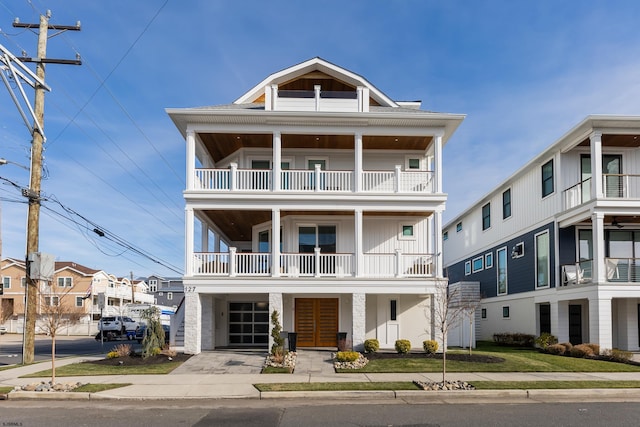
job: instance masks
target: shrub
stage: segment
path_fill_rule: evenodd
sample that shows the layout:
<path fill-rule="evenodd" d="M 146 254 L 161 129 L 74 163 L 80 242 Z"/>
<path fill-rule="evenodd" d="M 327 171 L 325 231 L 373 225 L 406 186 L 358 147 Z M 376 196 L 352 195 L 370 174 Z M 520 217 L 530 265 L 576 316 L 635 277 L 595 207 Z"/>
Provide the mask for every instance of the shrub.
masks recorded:
<path fill-rule="evenodd" d="M 499 345 L 507 346 L 522 347 L 534 347 L 535 338 L 534 335 L 527 334 L 521 333 L 513 333 L 507 332 L 505 333 L 497 333 L 493 335 L 494 342 Z"/>
<path fill-rule="evenodd" d="M 558 338 L 553 335 L 549 333 L 545 332 L 535 339 L 535 344 L 539 347 L 545 350 L 548 346 L 559 343 L 558 342 Z"/>
<path fill-rule="evenodd" d="M 594 355 L 599 355 L 600 353 L 600 347 L 598 344 L 592 343 L 586 343 L 585 345 L 591 348 L 593 352 Z"/>
<path fill-rule="evenodd" d="M 423 348 L 426 353 L 431 354 L 435 354 L 438 349 L 438 342 L 434 340 L 426 340 L 424 341 L 423 342 Z"/>
<path fill-rule="evenodd" d="M 106 357 L 109 359 L 116 358 L 118 357 L 118 353 L 115 351 L 111 351 L 107 353 Z"/>
<path fill-rule="evenodd" d="M 574 345 L 569 342 L 560 343 L 565 347 L 566 352 L 569 353 L 571 349 L 573 346 Z"/>
<path fill-rule="evenodd" d="M 626 363 L 630 361 L 632 356 L 632 353 L 628 351 L 616 349 L 607 349 L 603 351 L 603 357 L 604 357 L 611 361 L 622 363 Z"/>
<path fill-rule="evenodd" d="M 114 352 L 118 355 L 115 357 L 125 357 L 130 355 L 132 351 L 132 346 L 129 344 L 119 344 L 112 349 L 111 352 Z"/>
<path fill-rule="evenodd" d="M 395 348 L 398 354 L 399 353 L 405 354 L 408 353 L 411 349 L 411 344 L 410 340 L 402 339 L 395 341 Z"/>
<path fill-rule="evenodd" d="M 562 344 L 552 344 L 546 347 L 545 346 L 545 351 L 550 354 L 557 355 L 564 355 L 567 349 L 565 348 L 567 347 Z"/>
<path fill-rule="evenodd" d="M 336 360 L 339 362 L 355 362 L 360 357 L 360 353 L 355 351 L 340 351 L 336 353 Z"/>
<path fill-rule="evenodd" d="M 379 341 L 376 339 L 366 339 L 364 343 L 364 351 L 367 353 L 374 353 L 378 351 L 380 346 Z"/>
<path fill-rule="evenodd" d="M 271 336 L 273 340 L 273 344 L 271 350 L 272 355 L 276 356 L 276 352 L 283 352 L 284 338 L 280 334 L 282 330 L 282 326 L 280 324 L 279 318 L 279 314 L 277 310 L 274 310 L 271 315 L 271 322 L 273 325 L 271 332 Z"/>
<path fill-rule="evenodd" d="M 570 349 L 569 354 L 573 357 L 583 358 L 593 356 L 594 353 L 593 350 L 589 345 L 585 344 L 580 344 L 575 346 L 574 346 Z"/>

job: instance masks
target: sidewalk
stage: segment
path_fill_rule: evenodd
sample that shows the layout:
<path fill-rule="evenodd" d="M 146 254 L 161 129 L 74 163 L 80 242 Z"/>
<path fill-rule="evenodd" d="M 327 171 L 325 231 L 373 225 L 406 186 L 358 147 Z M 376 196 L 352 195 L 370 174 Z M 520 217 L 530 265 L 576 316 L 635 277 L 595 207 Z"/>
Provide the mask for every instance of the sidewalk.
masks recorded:
<path fill-rule="evenodd" d="M 330 351 L 308 350 L 299 350 L 295 374 L 259 374 L 265 356 L 264 352 L 222 350 L 197 354 L 168 375 L 126 375 L 63 377 L 57 378 L 58 382 L 107 383 L 131 383 L 126 387 L 95 393 L 29 392 L 11 392 L 9 399 L 116 399 L 139 400 L 170 399 L 212 399 L 245 398 L 259 399 L 282 398 L 385 399 L 398 399 L 441 402 L 487 399 L 534 401 L 559 401 L 563 400 L 586 401 L 640 401 L 640 389 L 531 390 L 425 391 L 286 392 L 260 392 L 252 385 L 258 383 L 370 382 L 389 381 L 441 381 L 441 373 L 371 374 L 358 373 L 350 374 L 336 374 L 333 369 Z M 564 373 L 556 372 L 522 373 L 497 372 L 493 373 L 448 373 L 447 381 L 538 381 L 561 380 L 640 380 L 640 373 Z M 50 368 L 50 363 L 45 362 L 33 365 L 0 371 L 0 386 L 20 386 L 49 379 L 23 378 L 19 376 Z M 103 356 L 69 358 L 55 361 L 57 366 L 93 359 L 99 359 Z"/>

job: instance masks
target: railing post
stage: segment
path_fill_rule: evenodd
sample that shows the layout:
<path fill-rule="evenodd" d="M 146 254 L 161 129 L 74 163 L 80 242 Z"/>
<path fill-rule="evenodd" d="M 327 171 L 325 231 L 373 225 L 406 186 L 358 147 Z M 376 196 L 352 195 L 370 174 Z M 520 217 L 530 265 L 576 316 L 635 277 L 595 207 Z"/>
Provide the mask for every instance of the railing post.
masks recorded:
<path fill-rule="evenodd" d="M 314 85 L 315 108 L 315 111 L 320 111 L 320 98 L 321 86 L 319 85 Z"/>
<path fill-rule="evenodd" d="M 230 163 L 230 178 L 229 176 L 230 184 L 230 188 L 231 192 L 236 190 L 237 172 L 237 163 Z"/>
<path fill-rule="evenodd" d="M 320 260 L 320 256 L 321 248 L 314 248 L 314 257 L 315 277 L 320 277 L 320 264 L 321 266 Z"/>
<path fill-rule="evenodd" d="M 399 191 L 400 193 L 400 189 L 401 169 L 401 165 L 396 165 L 395 168 L 395 185 L 394 192 L 398 193 Z"/>
<path fill-rule="evenodd" d="M 321 165 L 319 164 L 315 164 L 314 174 L 315 178 L 315 192 L 320 191 L 320 187 L 321 169 Z"/>
<path fill-rule="evenodd" d="M 401 261 L 402 257 L 402 251 L 401 249 L 397 249 L 395 250 L 396 256 L 396 268 L 395 277 L 403 277 L 402 270 L 402 265 Z"/>
<path fill-rule="evenodd" d="M 230 277 L 235 277 L 236 275 L 236 258 L 237 248 L 233 247 L 229 247 L 229 273 Z"/>

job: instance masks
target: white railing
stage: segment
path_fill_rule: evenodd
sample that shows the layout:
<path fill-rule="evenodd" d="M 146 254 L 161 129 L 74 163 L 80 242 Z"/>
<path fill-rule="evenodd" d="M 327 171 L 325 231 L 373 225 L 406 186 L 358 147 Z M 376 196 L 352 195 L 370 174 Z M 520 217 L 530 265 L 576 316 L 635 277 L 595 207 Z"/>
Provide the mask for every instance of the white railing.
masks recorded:
<path fill-rule="evenodd" d="M 271 186 L 271 170 L 237 169 L 233 181 L 235 189 L 240 191 L 245 190 L 253 191 L 266 190 L 270 190 Z"/>
<path fill-rule="evenodd" d="M 564 203 L 564 209 L 570 209 L 588 201 L 591 199 L 591 179 L 589 178 L 584 180 L 579 183 L 572 186 L 563 191 Z"/>
<path fill-rule="evenodd" d="M 354 253 L 321 253 L 317 251 L 313 253 L 281 253 L 278 275 L 282 277 L 356 277 Z M 233 247 L 230 253 L 195 253 L 194 275 L 222 276 L 226 277 L 249 276 L 273 276 L 271 267 L 272 257 L 270 253 L 237 253 Z M 381 278 L 402 277 L 433 277 L 434 267 L 432 254 L 403 254 L 399 251 L 394 254 L 364 254 L 361 277 Z"/>
<path fill-rule="evenodd" d="M 607 278 L 607 282 L 623 282 L 636 283 L 640 282 L 640 259 L 634 258 L 605 258 L 605 263 Z"/>
<path fill-rule="evenodd" d="M 362 176 L 362 192 L 371 192 L 386 193 L 395 192 L 396 185 L 395 180 L 396 175 L 394 171 L 363 171 Z"/>
<path fill-rule="evenodd" d="M 603 196 L 607 198 L 640 198 L 640 175 L 610 174 L 603 174 L 602 179 L 602 188 Z M 563 191 L 564 201 L 564 208 L 569 209 L 591 200 L 591 179 L 588 178 L 570 187 Z"/>
<path fill-rule="evenodd" d="M 215 190 L 230 190 L 230 169 L 195 169 L 195 183 L 196 189 Z"/>

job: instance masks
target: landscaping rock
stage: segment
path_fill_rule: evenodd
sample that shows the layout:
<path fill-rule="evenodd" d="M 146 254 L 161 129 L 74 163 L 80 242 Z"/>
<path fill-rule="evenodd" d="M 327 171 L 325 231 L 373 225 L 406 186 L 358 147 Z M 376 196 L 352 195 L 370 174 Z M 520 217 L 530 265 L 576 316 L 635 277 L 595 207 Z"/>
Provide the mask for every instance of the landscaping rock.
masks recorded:
<path fill-rule="evenodd" d="M 334 369 L 360 369 L 364 367 L 368 364 L 369 360 L 362 354 L 360 354 L 357 360 L 352 362 L 340 362 L 334 359 L 336 356 L 334 352 L 333 356 L 334 360 Z"/>
<path fill-rule="evenodd" d="M 292 351 L 288 351 L 281 362 L 274 360 L 274 356 L 272 354 L 268 354 L 265 360 L 264 367 L 289 368 L 292 373 L 295 368 L 297 357 L 297 353 Z"/>
<path fill-rule="evenodd" d="M 424 390 L 432 391 L 445 390 L 449 391 L 456 390 L 475 390 L 475 387 L 473 385 L 463 381 L 455 381 L 435 382 L 431 382 L 413 381 L 416 385 Z"/>
<path fill-rule="evenodd" d="M 50 382 L 43 382 L 37 383 L 33 383 L 20 387 L 18 386 L 14 389 L 17 391 L 24 391 L 47 392 L 69 392 L 83 385 L 83 384 L 79 382 L 73 383 L 57 383 L 53 384 L 49 381 Z"/>

